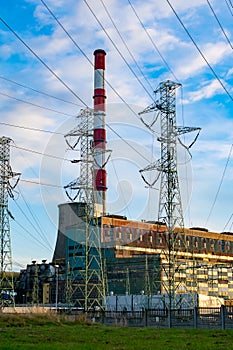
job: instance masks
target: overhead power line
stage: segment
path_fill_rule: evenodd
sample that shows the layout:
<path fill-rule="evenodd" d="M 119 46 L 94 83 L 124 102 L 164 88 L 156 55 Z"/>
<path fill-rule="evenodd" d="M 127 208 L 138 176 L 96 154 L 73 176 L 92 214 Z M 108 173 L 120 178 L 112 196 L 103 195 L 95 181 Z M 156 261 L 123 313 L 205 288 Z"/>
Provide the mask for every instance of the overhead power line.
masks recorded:
<path fill-rule="evenodd" d="M 50 72 L 50 73 L 58 79 L 62 85 L 66 87 L 84 106 L 88 107 L 86 103 L 67 85 L 43 60 L 34 52 L 31 48 L 8 24 L 2 17 L 0 17 L 0 21 L 10 30 L 25 47 L 41 62 Z"/>
<path fill-rule="evenodd" d="M 22 126 L 23 125 L 18 125 L 2 122 L 0 122 L 0 125 L 2 125 L 10 127 L 18 128 L 22 129 L 27 130 L 38 132 L 48 133 L 49 134 L 53 134 L 65 136 L 65 134 L 58 132 L 46 130 L 41 129 L 37 128 Z"/>
<path fill-rule="evenodd" d="M 168 71 L 170 71 L 176 81 L 179 82 L 179 80 L 175 75 L 171 68 L 161 53 L 150 34 L 145 26 L 141 20 L 140 17 L 136 11 L 134 6 L 132 4 L 130 0 L 128 0 L 128 2 L 130 5 L 134 13 L 141 25 L 149 39 L 157 53 L 158 54 L 165 65 L 167 67 Z"/>
<path fill-rule="evenodd" d="M 20 210 L 23 215 L 33 228 L 39 235 L 41 237 L 42 241 L 44 241 L 46 245 L 48 245 L 51 250 L 52 250 L 52 246 L 51 246 L 49 241 L 48 241 L 47 237 L 43 231 L 42 232 L 41 226 L 35 216 L 25 198 L 22 192 L 19 187 L 19 192 L 28 210 L 35 222 L 37 226 L 38 227 L 36 227 L 26 214 L 24 210 L 22 209 L 20 205 L 17 205 L 19 210 Z"/>
<path fill-rule="evenodd" d="M 149 80 L 147 78 L 138 64 L 137 61 L 129 48 L 126 42 L 121 34 L 107 8 L 103 0 L 100 0 L 111 22 L 118 34 L 125 47 L 126 48 L 134 63 L 137 67 L 143 77 L 147 83 L 150 87 L 153 92 L 154 88 L 151 84 Z"/>
<path fill-rule="evenodd" d="M 231 15 L 233 16 L 233 6 L 231 6 L 231 1 L 229 4 L 227 0 L 225 0 L 227 6 Z M 229 1 L 230 1 L 231 0 L 229 0 Z"/>
<path fill-rule="evenodd" d="M 17 98 L 1 92 L 0 95 L 1 95 L 5 97 L 13 99 L 20 102 L 34 106 L 38 108 L 44 109 L 50 111 L 60 114 L 72 117 L 73 117 L 75 116 L 64 112 L 62 112 L 46 107 L 39 105 L 29 101 L 26 101 L 22 99 Z"/>
<path fill-rule="evenodd" d="M 168 4 L 177 18 L 183 28 L 196 48 L 203 59 L 208 66 L 211 71 L 222 87 L 223 89 L 232 101 L 233 101 L 233 97 L 224 85 L 212 67 L 200 49 L 189 32 L 185 26 L 183 22 L 177 13 L 174 8 L 171 4 L 169 0 L 166 0 Z"/>
<path fill-rule="evenodd" d="M 48 247 L 48 245 L 46 245 L 37 239 L 30 231 L 25 228 L 26 227 L 22 225 L 19 221 L 14 218 L 14 222 L 23 230 L 32 238 L 33 238 L 33 241 L 34 239 L 37 243 L 38 244 L 46 249 L 51 252 L 51 248 Z M 19 207 L 17 203 L 16 205 Z"/>
<path fill-rule="evenodd" d="M 20 179 L 20 182 L 30 183 L 39 185 L 44 186 L 58 188 L 62 188 L 62 189 L 65 187 L 58 185 L 51 184 L 47 183 L 44 183 L 39 180 L 37 181 L 25 179 Z"/>
<path fill-rule="evenodd" d="M 0 79 L 2 79 L 3 80 L 24 88 L 35 92 L 45 96 L 48 97 L 55 99 L 62 102 L 80 107 L 82 107 L 82 105 L 80 105 L 74 102 L 65 100 L 61 98 L 54 96 L 45 92 L 20 83 L 5 77 L 1 76 L 0 75 Z"/>
<path fill-rule="evenodd" d="M 230 40 L 227 35 L 216 14 L 212 6 L 209 1 L 210 0 L 207 0 L 207 2 L 214 16 L 222 31 L 225 37 L 231 48 L 232 50 L 233 48 L 233 47 Z"/>
<path fill-rule="evenodd" d="M 70 39 L 74 44 L 80 51 L 88 61 L 91 65 L 93 68 L 94 66 L 94 64 L 93 63 L 84 52 L 72 37 L 59 20 L 54 14 L 50 8 L 46 4 L 44 0 L 41 0 L 42 4 L 46 7 L 49 12 L 54 19 L 64 31 Z M 106 83 L 112 90 L 134 115 L 139 119 L 139 117 L 138 115 L 125 100 L 117 91 L 112 85 L 105 77 L 104 79 Z"/>
<path fill-rule="evenodd" d="M 146 88 L 137 75 L 129 64 L 126 60 L 122 53 L 121 52 L 118 48 L 117 46 L 111 38 L 110 36 L 104 27 L 101 22 L 97 17 L 95 13 L 90 6 L 86 0 L 83 0 L 94 17 L 106 35 L 110 41 L 121 57 L 131 72 L 137 80 L 141 86 L 151 99 L 154 100 L 153 96 L 151 94 Z"/>
<path fill-rule="evenodd" d="M 59 25 L 64 31 L 70 39 L 81 52 L 85 57 L 91 65 L 92 67 L 94 66 L 93 63 L 87 56 L 72 37 L 59 20 L 54 14 L 50 8 L 47 5 L 44 0 L 41 0 L 41 1 L 51 15 Z M 112 131 L 124 142 L 132 149 L 142 157 L 144 157 L 142 158 L 147 161 L 149 160 L 145 159 L 145 156 L 137 150 L 118 133 L 107 123 L 106 122 L 106 126 Z M 105 81 L 108 86 L 112 89 L 121 100 L 137 118 L 138 120 L 139 118 L 138 114 L 131 108 L 131 107 L 121 96 L 115 89 L 108 81 L 105 77 Z"/>
<path fill-rule="evenodd" d="M 218 187 L 214 200 L 210 210 L 209 214 L 207 218 L 206 222 L 206 226 L 212 213 L 215 205 L 221 188 L 224 178 L 226 172 L 231 156 L 233 148 L 233 144 L 232 143 L 228 156 L 227 161 L 225 165 L 223 173 Z"/>
<path fill-rule="evenodd" d="M 10 146 L 27 152 L 28 152 L 40 155 L 47 157 L 48 157 L 59 160 L 71 162 L 72 160 L 57 156 L 53 155 L 51 155 L 44 153 L 33 150 L 26 148 L 21 147 L 14 145 Z"/>

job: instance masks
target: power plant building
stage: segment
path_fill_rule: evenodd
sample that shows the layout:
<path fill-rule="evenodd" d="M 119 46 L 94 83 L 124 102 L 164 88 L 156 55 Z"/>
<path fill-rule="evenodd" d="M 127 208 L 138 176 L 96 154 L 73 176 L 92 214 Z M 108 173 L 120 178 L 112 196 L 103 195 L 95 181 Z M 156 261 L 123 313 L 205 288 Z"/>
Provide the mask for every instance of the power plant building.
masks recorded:
<path fill-rule="evenodd" d="M 111 293 L 116 295 L 129 294 L 161 294 L 165 293 L 164 285 L 166 281 L 166 277 L 163 273 L 162 265 L 166 263 L 163 253 L 166 248 L 165 227 L 159 223 L 143 222 L 129 220 L 125 217 L 110 215 L 98 218 L 98 225 L 94 228 L 99 230 L 101 238 L 101 246 L 107 294 Z M 177 253 L 177 260 L 184 268 L 177 270 L 176 283 L 176 293 L 190 292 L 228 299 L 233 299 L 233 278 L 232 273 L 233 251 L 233 236 L 229 233 L 214 233 L 204 229 L 194 227 L 181 232 L 177 228 L 176 235 L 185 235 L 186 246 L 183 239 L 177 239 L 174 249 Z M 65 258 L 66 264 L 73 272 L 85 269 L 83 255 L 85 251 L 84 246 L 86 225 L 83 216 L 77 216 L 84 204 L 76 203 L 67 203 L 59 206 L 60 211 L 59 230 L 56 248 L 54 254 L 54 262 Z M 182 289 L 182 274 L 185 274 L 187 290 Z M 91 253 L 95 254 L 95 247 Z"/>

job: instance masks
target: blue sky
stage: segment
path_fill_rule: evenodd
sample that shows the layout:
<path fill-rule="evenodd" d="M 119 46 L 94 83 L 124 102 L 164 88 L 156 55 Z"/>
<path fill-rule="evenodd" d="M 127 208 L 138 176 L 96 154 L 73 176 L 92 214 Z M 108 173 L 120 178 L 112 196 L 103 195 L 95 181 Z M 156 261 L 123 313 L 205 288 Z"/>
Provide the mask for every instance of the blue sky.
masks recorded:
<path fill-rule="evenodd" d="M 152 103 L 153 91 L 161 81 L 169 79 L 182 83 L 182 89 L 177 90 L 177 125 L 198 126 L 202 128 L 201 134 L 191 150 L 192 159 L 179 147 L 178 158 L 185 222 L 186 227 L 196 226 L 205 227 L 217 232 L 232 231 L 233 214 L 232 157 L 227 162 L 232 142 L 232 98 L 233 94 L 232 83 L 233 74 L 232 59 L 233 32 L 232 23 L 233 10 L 228 0 L 221 2 L 214 0 L 209 1 L 225 33 L 221 29 L 206 0 L 187 1 L 183 0 L 170 0 L 171 4 L 201 52 L 209 63 L 209 67 L 180 23 L 166 0 L 152 1 L 130 1 L 140 19 L 140 23 L 128 1 L 106 0 L 47 0 L 46 3 L 88 58 L 92 62 L 94 49 L 101 48 L 106 51 L 107 107 L 106 123 L 128 141 L 130 147 L 121 140 L 107 126 L 108 148 L 112 150 L 112 157 L 108 164 L 108 212 L 126 215 L 130 218 L 139 220 L 144 219 L 157 220 L 159 182 L 151 191 L 145 187 L 138 170 L 160 157 L 159 146 L 154 138 L 132 111 L 137 113 Z M 78 176 L 78 166 L 69 162 L 47 157 L 48 154 L 67 159 L 73 159 L 79 155 L 68 151 L 63 135 L 35 131 L 1 124 L 1 134 L 13 139 L 11 157 L 12 169 L 22 173 L 22 180 L 17 188 L 14 201 L 10 201 L 10 210 L 17 221 L 11 220 L 11 233 L 14 268 L 19 268 L 15 262 L 25 265 L 33 259 L 40 260 L 46 258 L 51 260 L 57 232 L 58 204 L 66 202 L 67 198 L 62 187 Z M 1 20 L 0 25 L 0 46 L 1 122 L 17 126 L 40 129 L 65 134 L 77 124 L 75 117 L 83 105 L 19 40 Z M 54 19 L 40 0 L 2 0 L 1 17 L 40 58 L 91 108 L 93 103 L 93 67 Z M 66 101 L 59 100 L 18 85 L 10 80 Z M 112 21 L 119 31 L 127 46 L 121 40 Z M 222 88 L 216 77 L 220 79 L 228 93 Z M 131 106 L 131 111 L 122 100 Z M 43 154 L 35 154 L 30 151 L 36 151 Z M 52 186 L 35 184 L 39 182 Z M 31 104 L 46 107 L 40 108 Z M 111 15 L 111 21 L 106 11 Z M 157 174 L 150 174 L 151 178 Z"/>

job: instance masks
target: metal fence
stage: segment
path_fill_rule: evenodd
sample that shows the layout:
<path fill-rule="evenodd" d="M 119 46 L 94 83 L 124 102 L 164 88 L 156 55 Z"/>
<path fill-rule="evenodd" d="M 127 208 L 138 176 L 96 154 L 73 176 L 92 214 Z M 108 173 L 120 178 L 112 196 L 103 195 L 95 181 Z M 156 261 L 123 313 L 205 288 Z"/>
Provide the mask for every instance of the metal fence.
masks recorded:
<path fill-rule="evenodd" d="M 222 306 L 219 308 L 204 308 L 182 309 L 147 309 L 140 311 L 87 311 L 89 312 L 79 311 L 70 309 L 67 317 L 73 320 L 77 320 L 83 315 L 94 322 L 100 323 L 111 326 L 136 327 L 170 328 L 190 328 L 223 329 L 233 329 L 233 307 Z"/>

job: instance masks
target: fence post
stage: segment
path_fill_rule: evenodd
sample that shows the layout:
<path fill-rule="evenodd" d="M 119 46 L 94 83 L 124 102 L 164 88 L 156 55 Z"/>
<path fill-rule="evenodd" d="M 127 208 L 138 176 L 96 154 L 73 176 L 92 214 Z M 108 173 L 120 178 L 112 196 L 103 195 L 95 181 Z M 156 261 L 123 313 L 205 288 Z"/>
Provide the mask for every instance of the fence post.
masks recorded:
<path fill-rule="evenodd" d="M 224 331 L 225 327 L 225 317 L 226 313 L 225 310 L 226 312 L 226 307 L 223 305 L 222 304 L 220 309 L 221 321 L 221 327 Z"/>
<path fill-rule="evenodd" d="M 172 327 L 171 316 L 171 311 L 172 311 L 170 307 L 167 308 L 168 322 L 168 328 L 171 328 Z"/>
<path fill-rule="evenodd" d="M 107 311 L 102 309 L 101 312 L 101 319 L 100 320 L 102 324 L 105 324 L 105 312 Z"/>
<path fill-rule="evenodd" d="M 148 311 L 146 307 L 143 311 L 144 315 L 144 326 L 147 327 L 148 325 Z"/>
<path fill-rule="evenodd" d="M 195 306 L 193 311 L 194 313 L 193 314 L 194 328 L 197 329 L 197 325 L 198 313 L 198 308 L 196 307 Z"/>

